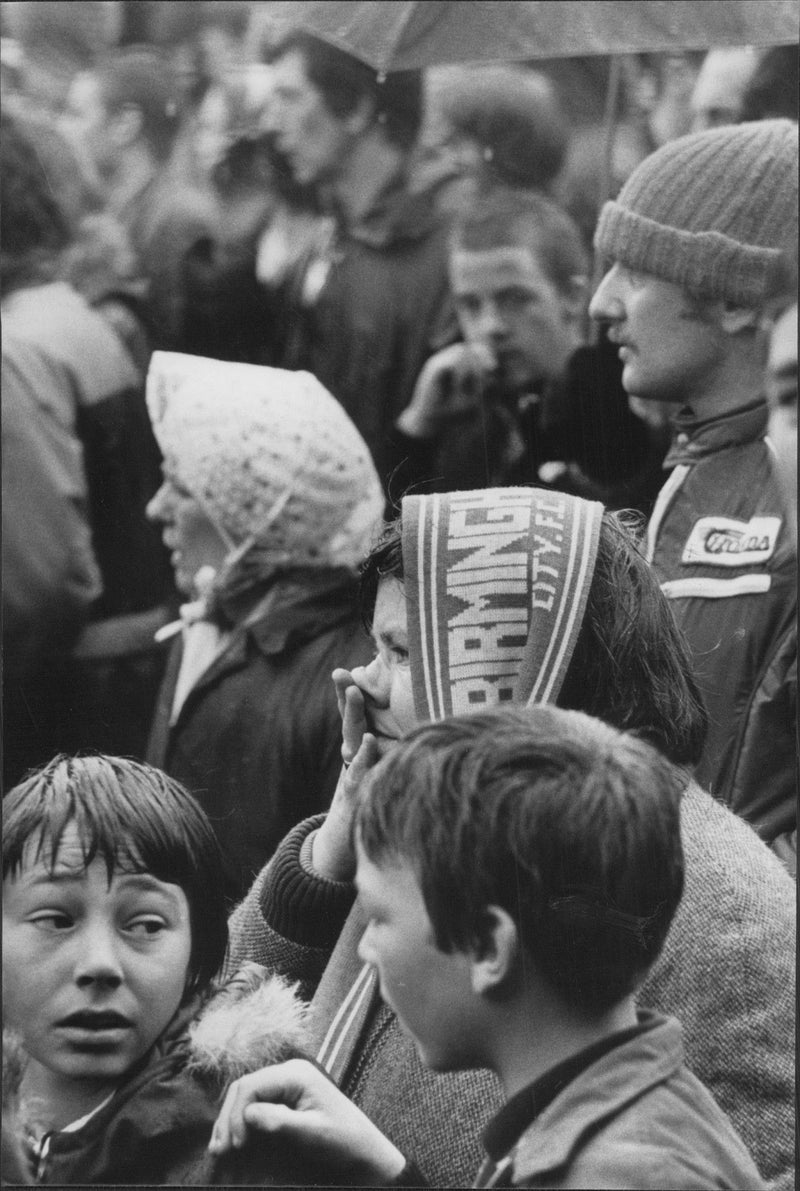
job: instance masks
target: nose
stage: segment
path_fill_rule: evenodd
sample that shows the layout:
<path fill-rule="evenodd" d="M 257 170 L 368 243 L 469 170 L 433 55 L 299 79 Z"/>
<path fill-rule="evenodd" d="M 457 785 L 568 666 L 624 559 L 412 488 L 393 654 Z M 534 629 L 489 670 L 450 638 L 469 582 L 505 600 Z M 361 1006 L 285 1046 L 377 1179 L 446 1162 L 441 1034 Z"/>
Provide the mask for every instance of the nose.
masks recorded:
<path fill-rule="evenodd" d="M 110 924 L 98 923 L 86 927 L 81 933 L 80 952 L 75 969 L 75 980 L 78 986 L 85 988 L 94 985 L 99 985 L 115 988 L 123 982 L 123 971 L 119 956 L 117 942 L 113 928 Z"/>
<path fill-rule="evenodd" d="M 164 521 L 168 519 L 169 497 L 169 488 L 166 483 L 162 483 L 158 490 L 148 503 L 146 507 L 146 515 L 150 521 Z"/>
<path fill-rule="evenodd" d="M 482 303 L 476 317 L 474 327 L 476 337 L 481 341 L 490 343 L 496 341 L 504 336 L 506 332 L 506 326 L 497 302 L 493 300 L 488 300 Z"/>
<path fill-rule="evenodd" d="M 602 321 L 619 322 L 625 317 L 625 310 L 620 288 L 619 271 L 618 265 L 615 264 L 604 276 L 593 296 L 589 308 L 589 313 L 592 319 Z"/>
<path fill-rule="evenodd" d="M 390 692 L 390 681 L 388 672 L 380 657 L 376 656 L 367 666 L 357 667 L 350 672 L 355 683 L 375 706 L 388 709 Z"/>

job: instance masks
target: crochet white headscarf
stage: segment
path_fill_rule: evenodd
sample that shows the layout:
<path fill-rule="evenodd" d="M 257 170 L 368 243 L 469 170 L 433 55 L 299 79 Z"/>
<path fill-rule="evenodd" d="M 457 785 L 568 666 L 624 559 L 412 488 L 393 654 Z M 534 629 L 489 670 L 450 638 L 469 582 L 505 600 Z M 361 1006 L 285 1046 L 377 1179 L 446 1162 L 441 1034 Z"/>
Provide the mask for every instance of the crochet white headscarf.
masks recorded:
<path fill-rule="evenodd" d="M 147 376 L 147 403 L 158 445 L 182 485 L 195 497 L 237 557 L 255 545 L 276 571 L 298 566 L 355 568 L 367 551 L 382 513 L 384 497 L 368 447 L 342 407 L 311 374 L 155 351 Z"/>

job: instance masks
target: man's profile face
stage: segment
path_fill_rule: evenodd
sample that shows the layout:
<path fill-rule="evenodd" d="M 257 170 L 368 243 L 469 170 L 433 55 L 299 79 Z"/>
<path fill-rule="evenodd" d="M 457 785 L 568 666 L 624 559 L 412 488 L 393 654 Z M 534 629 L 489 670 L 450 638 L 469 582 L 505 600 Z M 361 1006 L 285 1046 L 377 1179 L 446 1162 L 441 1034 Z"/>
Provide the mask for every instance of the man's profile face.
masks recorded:
<path fill-rule="evenodd" d="M 570 356 L 580 343 L 580 333 L 574 305 L 557 288 L 531 250 L 520 245 L 477 251 L 459 248 L 453 252 L 450 262 L 450 285 L 462 333 L 467 343 L 484 345 L 496 360 L 500 384 L 515 389 L 558 378 L 563 372 Z"/>
<path fill-rule="evenodd" d="M 314 184 L 326 181 L 337 174 L 352 137 L 343 122 L 329 111 L 321 93 L 308 78 L 302 53 L 297 50 L 290 50 L 272 64 L 273 79 L 272 90 L 265 120 L 266 129 L 273 134 L 277 148 L 287 160 L 297 183 Z"/>
<path fill-rule="evenodd" d="M 609 324 L 609 340 L 618 346 L 618 353 L 623 365 L 622 384 L 629 395 L 645 399 L 687 404 L 706 395 L 714 382 L 727 350 L 727 335 L 711 318 L 705 318 L 692 307 L 691 300 L 678 284 L 626 267 L 617 261 L 603 278 L 590 304 L 590 315 Z"/>

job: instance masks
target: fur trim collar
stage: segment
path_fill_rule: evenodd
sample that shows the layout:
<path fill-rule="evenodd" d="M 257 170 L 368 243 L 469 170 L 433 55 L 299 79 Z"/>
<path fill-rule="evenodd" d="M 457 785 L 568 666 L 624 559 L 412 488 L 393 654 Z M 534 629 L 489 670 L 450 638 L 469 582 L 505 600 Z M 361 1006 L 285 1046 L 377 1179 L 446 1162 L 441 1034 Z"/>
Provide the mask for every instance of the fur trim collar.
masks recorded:
<path fill-rule="evenodd" d="M 190 1050 L 189 1069 L 226 1084 L 259 1068 L 281 1062 L 306 1050 L 308 1007 L 296 995 L 297 985 L 292 985 L 255 963 L 247 963 L 209 999 L 189 1028 Z"/>

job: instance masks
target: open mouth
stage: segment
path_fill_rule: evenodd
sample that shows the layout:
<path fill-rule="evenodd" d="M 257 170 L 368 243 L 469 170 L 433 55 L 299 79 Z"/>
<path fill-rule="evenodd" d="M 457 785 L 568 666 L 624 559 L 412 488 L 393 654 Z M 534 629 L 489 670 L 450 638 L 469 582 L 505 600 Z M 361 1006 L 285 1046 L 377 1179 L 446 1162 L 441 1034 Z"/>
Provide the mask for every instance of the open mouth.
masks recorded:
<path fill-rule="evenodd" d="M 92 1011 L 86 1010 L 74 1013 L 59 1021 L 57 1025 L 60 1030 L 93 1036 L 107 1035 L 131 1029 L 133 1024 L 127 1017 L 114 1011 Z"/>

